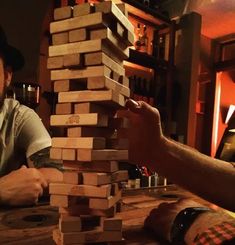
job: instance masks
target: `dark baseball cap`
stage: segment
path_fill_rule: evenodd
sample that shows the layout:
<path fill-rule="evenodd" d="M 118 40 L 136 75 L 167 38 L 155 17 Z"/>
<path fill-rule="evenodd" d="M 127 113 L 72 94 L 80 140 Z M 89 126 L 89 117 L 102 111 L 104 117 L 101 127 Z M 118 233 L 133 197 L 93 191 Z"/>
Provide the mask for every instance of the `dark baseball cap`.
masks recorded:
<path fill-rule="evenodd" d="M 0 53 L 3 57 L 4 61 L 6 65 L 11 67 L 13 70 L 14 71 L 21 69 L 24 65 L 25 61 L 23 56 L 19 50 L 12 46 L 8 44 L 6 36 L 4 31 L 2 27 L 0 25 Z"/>

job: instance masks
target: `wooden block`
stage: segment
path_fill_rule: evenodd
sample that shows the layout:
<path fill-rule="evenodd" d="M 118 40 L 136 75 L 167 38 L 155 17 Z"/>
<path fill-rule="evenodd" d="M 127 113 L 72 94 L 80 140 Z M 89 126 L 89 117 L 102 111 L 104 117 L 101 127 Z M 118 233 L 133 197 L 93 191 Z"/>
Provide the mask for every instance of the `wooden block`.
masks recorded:
<path fill-rule="evenodd" d="M 61 214 L 60 219 L 64 219 L 63 222 L 66 223 L 70 223 L 70 221 L 77 221 L 75 220 L 77 219 L 73 220 L 73 217 L 79 218 L 81 223 L 80 230 L 77 231 L 86 231 L 91 230 L 100 229 L 100 225 L 101 221 L 100 220 L 101 218 L 97 216 L 87 215 L 82 215 L 78 217 L 77 216 L 73 216 Z M 69 232 L 69 227 L 66 228 L 68 228 L 67 232 Z M 74 225 L 76 225 L 75 223 Z M 71 231 L 72 233 L 72 230 Z"/>
<path fill-rule="evenodd" d="M 64 172 L 63 173 L 63 182 L 69 184 L 81 184 L 83 183 L 82 174 L 82 173 L 75 171 L 66 171 Z"/>
<path fill-rule="evenodd" d="M 47 60 L 47 68 L 50 69 L 54 69 L 63 68 L 63 56 L 59 56 L 55 57 L 49 57 Z"/>
<path fill-rule="evenodd" d="M 108 28 L 104 28 L 102 31 L 100 30 L 97 32 L 93 31 L 93 30 L 90 31 L 90 35 L 91 39 L 95 38 L 93 41 L 97 40 L 101 40 L 96 38 L 97 36 L 101 36 L 99 37 L 106 42 L 110 47 L 111 48 L 115 49 L 115 50 L 120 56 L 123 60 L 128 58 L 129 56 L 129 49 L 125 43 L 119 37 L 114 35 L 112 31 Z M 103 50 L 104 52 L 106 51 L 104 50 Z M 107 54 L 110 56 L 108 53 Z M 95 34 L 93 33 L 95 32 Z"/>
<path fill-rule="evenodd" d="M 123 41 L 127 46 L 133 46 L 134 44 L 135 39 L 134 34 L 127 30 L 123 25 L 118 22 L 116 24 L 116 29 L 115 31 L 116 33 Z"/>
<path fill-rule="evenodd" d="M 120 83 L 124 86 L 128 88 L 130 88 L 129 79 L 128 77 L 124 76 L 123 75 L 119 81 L 119 83 Z"/>
<path fill-rule="evenodd" d="M 105 173 L 82 172 L 83 180 L 83 184 L 86 185 L 96 185 L 94 186 L 109 184 L 114 182 L 118 182 L 125 181 L 128 179 L 128 171 L 124 170 L 119 170 L 121 171 L 117 171 L 111 174 Z M 117 193 L 117 191 L 114 191 L 114 193 Z M 121 188 L 118 188 L 118 192 L 119 190 Z"/>
<path fill-rule="evenodd" d="M 124 150 L 128 150 L 129 148 L 129 143 L 128 139 L 124 138 L 119 138 L 117 139 L 107 139 L 106 142 L 106 148 L 109 149 Z"/>
<path fill-rule="evenodd" d="M 50 183 L 49 188 L 49 192 L 50 194 L 63 195 L 77 196 L 86 197 L 94 197 L 105 198 L 110 196 L 111 190 L 111 185 L 104 185 L 99 187 L 95 186 L 81 185 L 77 185 L 61 183 Z"/>
<path fill-rule="evenodd" d="M 74 105 L 74 110 L 75 114 L 92 113 L 93 113 L 110 114 L 111 114 L 111 115 L 115 113 L 116 112 L 108 112 L 111 110 L 106 110 L 108 109 L 104 107 L 93 103 L 87 102 L 83 103 L 79 103 Z"/>
<path fill-rule="evenodd" d="M 115 196 L 120 192 L 122 188 L 122 184 L 118 182 L 116 183 L 112 183 L 111 188 L 111 196 Z"/>
<path fill-rule="evenodd" d="M 117 20 L 124 26 L 132 33 L 134 32 L 134 28 L 130 21 L 128 19 L 116 5 L 111 1 L 106 1 L 108 2 L 102 2 L 98 4 L 95 5 L 95 11 L 98 12 L 102 12 L 109 15 L 116 20 Z"/>
<path fill-rule="evenodd" d="M 92 40 L 99 39 L 103 39 L 107 38 L 107 32 L 105 27 L 101 29 L 98 29 L 90 30 L 90 39 Z"/>
<path fill-rule="evenodd" d="M 102 40 L 100 39 L 98 40 L 89 40 L 77 42 L 69 43 L 59 45 L 50 46 L 49 49 L 49 57 L 58 56 L 72 54 L 80 53 L 78 54 L 93 52 L 102 51 Z M 55 34 L 58 35 L 60 34 Z"/>
<path fill-rule="evenodd" d="M 64 32 L 60 33 L 54 34 L 52 36 L 52 44 L 57 46 L 58 45 L 67 44 L 69 41 L 69 37 L 68 32 Z"/>
<path fill-rule="evenodd" d="M 87 32 L 85 28 L 80 28 L 82 29 L 78 29 L 69 31 L 69 42 L 76 42 L 83 41 L 87 39 Z"/>
<path fill-rule="evenodd" d="M 92 13 L 92 14 L 76 17 L 50 23 L 50 32 L 51 34 L 61 32 L 67 31 L 75 29 L 84 28 L 101 28 L 105 26 L 105 23 L 104 18 L 102 13 Z"/>
<path fill-rule="evenodd" d="M 117 102 L 120 106 L 125 107 L 125 105 L 126 99 L 124 95 L 120 94 L 119 93 L 115 91 L 114 94 L 115 97 L 113 98 L 118 97 L 114 100 L 116 101 L 117 101 Z"/>
<path fill-rule="evenodd" d="M 87 127 L 69 127 L 67 130 L 67 136 L 70 137 L 101 137 L 108 138 L 112 137 L 115 131 L 113 129 L 105 128 Z"/>
<path fill-rule="evenodd" d="M 75 66 L 80 67 L 83 65 L 82 59 L 80 54 L 67 54 L 69 55 L 64 55 L 63 60 L 63 66 L 66 67 L 71 67 Z"/>
<path fill-rule="evenodd" d="M 51 73 L 51 80 L 58 80 L 75 79 L 86 78 L 90 77 L 105 76 L 110 77 L 111 71 L 110 69 L 105 66 L 95 66 L 91 67 L 88 67 L 84 69 L 76 70 L 62 69 L 64 70 L 52 70 Z"/>
<path fill-rule="evenodd" d="M 112 160 L 128 160 L 128 151 L 126 150 L 113 150 L 109 149 L 101 150 L 92 150 L 82 149 L 78 149 L 77 152 L 77 160 L 80 161 L 93 161 Z"/>
<path fill-rule="evenodd" d="M 122 76 L 119 74 L 113 71 L 112 72 L 110 77 L 115 81 L 119 83 L 122 81 Z"/>
<path fill-rule="evenodd" d="M 87 81 L 87 88 L 91 90 L 102 89 L 110 89 L 127 97 L 130 97 L 130 89 L 119 83 L 115 81 L 114 80 L 104 76 L 100 76 L 102 77 L 98 77 L 88 78 Z"/>
<path fill-rule="evenodd" d="M 83 90 L 86 85 L 84 81 L 84 80 L 81 79 L 77 80 L 72 80 L 66 79 L 64 80 L 60 80 L 54 81 L 54 92 L 62 92 L 78 90 Z"/>
<path fill-rule="evenodd" d="M 83 4 L 79 4 L 74 6 L 73 11 L 73 15 L 74 17 L 86 15 L 91 14 L 93 11 L 94 13 L 94 7 L 89 3 L 85 3 Z"/>
<path fill-rule="evenodd" d="M 92 185 L 96 186 L 103 185 L 111 183 L 111 175 L 110 175 L 106 173 L 96 173 L 88 172 L 86 173 L 82 173 L 83 179 L 83 184 L 86 185 Z"/>
<path fill-rule="evenodd" d="M 61 216 L 59 220 L 59 228 L 60 232 L 66 233 L 69 232 L 77 232 L 82 230 L 82 224 L 81 217 L 71 216 Z"/>
<path fill-rule="evenodd" d="M 105 230 L 108 231 L 121 231 L 122 229 L 122 219 L 120 218 L 115 217 L 113 218 L 106 218 L 102 217 L 100 223 L 101 227 L 105 232 Z"/>
<path fill-rule="evenodd" d="M 50 195 L 50 205 L 56 207 L 69 207 L 69 197 L 65 195 L 56 195 L 52 194 L 54 195 Z"/>
<path fill-rule="evenodd" d="M 124 118 L 118 117 L 120 118 L 109 118 L 108 127 L 114 129 L 125 128 L 129 128 L 130 124 L 129 119 L 125 118 Z"/>
<path fill-rule="evenodd" d="M 122 3 L 120 0 L 120 3 L 116 3 L 114 2 L 116 5 L 127 18 L 128 18 L 128 13 L 125 3 Z"/>
<path fill-rule="evenodd" d="M 50 125 L 53 126 L 97 126 L 106 127 L 108 124 L 108 119 L 107 115 L 103 115 L 95 113 L 92 113 L 88 114 L 79 114 L 59 115 L 52 115 L 50 118 Z"/>
<path fill-rule="evenodd" d="M 76 42 L 65 44 L 50 46 L 49 49 L 49 55 L 50 57 L 70 54 L 81 53 L 86 53 L 102 51 L 106 53 L 107 55 L 111 57 L 119 63 L 122 63 L 123 60 L 128 58 L 129 56 L 129 49 L 114 36 L 110 30 L 108 30 L 107 38 L 103 39 L 88 40 L 84 41 Z"/>
<path fill-rule="evenodd" d="M 51 147 L 50 150 L 50 159 L 53 159 L 58 160 L 62 159 L 62 150 L 59 148 L 55 148 Z"/>
<path fill-rule="evenodd" d="M 67 215 L 69 216 L 61 215 L 59 221 L 59 229 L 60 231 L 65 233 L 70 232 L 75 232 L 82 231 L 95 230 L 100 224 L 100 217 L 95 216 L 85 215 L 77 217 L 78 216 L 73 216 Z M 77 227 L 72 227 L 74 226 L 79 226 Z"/>
<path fill-rule="evenodd" d="M 50 197 L 50 205 L 53 206 L 61 208 L 67 208 L 72 209 L 79 206 L 88 208 L 89 206 L 89 199 L 88 197 L 78 196 L 60 195 L 55 194 L 51 194 Z"/>
<path fill-rule="evenodd" d="M 114 61 L 104 53 L 102 52 L 97 52 L 95 53 L 91 53 L 85 54 L 85 64 L 86 66 L 95 65 L 104 65 L 111 69 L 111 70 L 116 72 L 121 75 L 125 75 L 125 69 L 120 65 Z"/>
<path fill-rule="evenodd" d="M 128 40 L 126 42 L 127 46 L 129 44 L 131 46 L 133 46 L 135 42 L 135 36 L 133 32 L 128 31 L 127 33 L 124 33 L 124 40 Z"/>
<path fill-rule="evenodd" d="M 62 160 L 66 160 L 75 161 L 77 158 L 76 154 L 76 150 L 74 149 L 62 149 Z"/>
<path fill-rule="evenodd" d="M 72 8 L 69 6 L 65 6 L 67 7 L 56 8 L 54 11 L 54 20 L 60 20 L 70 18 L 72 17 Z"/>
<path fill-rule="evenodd" d="M 125 101 L 124 96 L 112 90 L 95 91 L 91 91 L 87 90 L 85 91 L 78 91 L 64 92 L 60 92 L 58 95 L 58 102 L 61 103 L 74 102 L 72 103 L 79 102 L 88 102 L 105 103 L 105 105 L 110 106 L 118 107 L 120 106 L 124 107 L 125 105 Z"/>
<path fill-rule="evenodd" d="M 130 88 L 128 87 L 130 87 L 129 82 L 129 78 L 125 76 L 122 77 L 122 82 L 123 86 Z"/>
<path fill-rule="evenodd" d="M 69 91 L 70 85 L 70 80 L 61 80 L 57 81 L 54 81 L 54 92 Z"/>
<path fill-rule="evenodd" d="M 124 26 L 122 26 L 122 23 L 121 25 L 118 21 L 116 24 L 116 29 L 117 33 L 120 37 L 124 37 L 125 35 L 126 30 Z"/>
<path fill-rule="evenodd" d="M 67 114 L 72 114 L 73 112 L 73 107 L 71 103 L 58 103 L 60 104 L 56 104 L 56 109 L 55 113 L 58 115 Z"/>
<path fill-rule="evenodd" d="M 113 173 L 112 174 L 111 176 L 112 182 L 118 182 L 127 181 L 129 177 L 128 175 L 128 171 L 126 170 L 121 170 L 117 171 Z"/>
<path fill-rule="evenodd" d="M 118 171 L 119 168 L 118 163 L 119 162 L 113 161 L 102 161 L 88 162 L 82 163 L 84 162 L 79 162 L 73 163 L 75 162 L 64 161 L 63 164 L 65 168 L 74 168 L 78 171 L 82 171 L 83 172 L 87 171 L 96 172 L 103 172 L 112 173 Z"/>
<path fill-rule="evenodd" d="M 91 215 L 103 217 L 113 217 L 116 213 L 116 206 L 114 206 L 106 210 L 95 209 L 91 209 L 88 207 L 82 206 L 76 205 L 78 206 L 75 206 L 67 208 L 59 208 L 59 212 L 60 214 L 71 215 L 77 216 L 82 215 Z"/>
<path fill-rule="evenodd" d="M 77 232 L 65 233 L 61 233 L 61 240 L 62 240 L 64 245 L 69 244 L 88 243 L 114 241 L 118 241 L 122 240 L 122 232 L 120 231 L 105 231 L 97 230 L 93 230 L 91 231 Z"/>
<path fill-rule="evenodd" d="M 52 147 L 57 148 L 66 148 L 71 149 L 69 148 L 76 149 L 76 148 L 83 149 L 103 149 L 105 146 L 105 138 L 97 137 L 98 138 L 90 137 L 71 138 L 63 137 L 56 137 L 52 138 Z"/>

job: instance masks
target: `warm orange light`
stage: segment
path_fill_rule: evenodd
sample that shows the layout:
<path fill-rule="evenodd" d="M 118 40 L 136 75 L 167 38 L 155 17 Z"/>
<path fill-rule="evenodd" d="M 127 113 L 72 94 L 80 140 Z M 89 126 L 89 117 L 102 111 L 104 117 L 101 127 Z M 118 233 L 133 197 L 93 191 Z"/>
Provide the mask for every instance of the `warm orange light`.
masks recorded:
<path fill-rule="evenodd" d="M 220 108 L 221 90 L 221 78 L 222 72 L 218 72 L 216 75 L 216 84 L 215 101 L 214 111 L 213 128 L 212 139 L 211 152 L 211 156 L 215 156 L 215 155 L 217 148 L 218 136 L 219 122 Z"/>
<path fill-rule="evenodd" d="M 125 66 L 139 70 L 141 70 L 145 72 L 152 73 L 153 71 L 153 69 L 149 68 L 136 64 L 126 61 L 123 62 L 124 66 Z"/>

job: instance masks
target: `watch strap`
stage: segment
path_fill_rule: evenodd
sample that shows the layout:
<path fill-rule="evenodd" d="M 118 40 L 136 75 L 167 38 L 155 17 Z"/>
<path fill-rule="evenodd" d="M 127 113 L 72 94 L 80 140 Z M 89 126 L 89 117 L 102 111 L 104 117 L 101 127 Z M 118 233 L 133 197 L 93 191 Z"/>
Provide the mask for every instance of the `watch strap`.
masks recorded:
<path fill-rule="evenodd" d="M 193 223 L 199 215 L 205 212 L 211 211 L 212 210 L 206 207 L 190 207 L 180 211 L 177 215 L 174 221 L 172 226 L 170 235 L 171 241 L 174 244 L 185 244 L 184 239 L 184 237 L 186 233 L 189 228 Z"/>

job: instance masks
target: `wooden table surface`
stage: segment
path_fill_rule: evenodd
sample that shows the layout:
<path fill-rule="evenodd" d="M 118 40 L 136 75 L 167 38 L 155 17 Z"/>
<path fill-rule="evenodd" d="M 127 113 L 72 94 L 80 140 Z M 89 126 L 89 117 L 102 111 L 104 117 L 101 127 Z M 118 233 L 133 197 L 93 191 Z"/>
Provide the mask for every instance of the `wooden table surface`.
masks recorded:
<path fill-rule="evenodd" d="M 58 223 L 59 215 L 56 208 L 50 206 L 45 202 L 33 207 L 21 208 L 0 208 L 0 244 L 19 245 L 39 245 L 37 244 L 48 245 L 54 244 L 52 237 L 52 231 Z M 126 190 L 123 195 L 123 202 L 124 204 L 122 213 L 118 214 L 123 218 L 123 236 L 125 239 L 127 245 L 139 245 L 168 244 L 164 242 L 161 242 L 150 232 L 143 229 L 144 220 L 152 209 L 156 207 L 163 202 L 172 202 L 182 197 L 189 197 L 194 200 L 207 204 L 209 204 L 198 197 L 175 186 L 168 186 L 166 189 L 161 187 L 152 189 Z"/>

